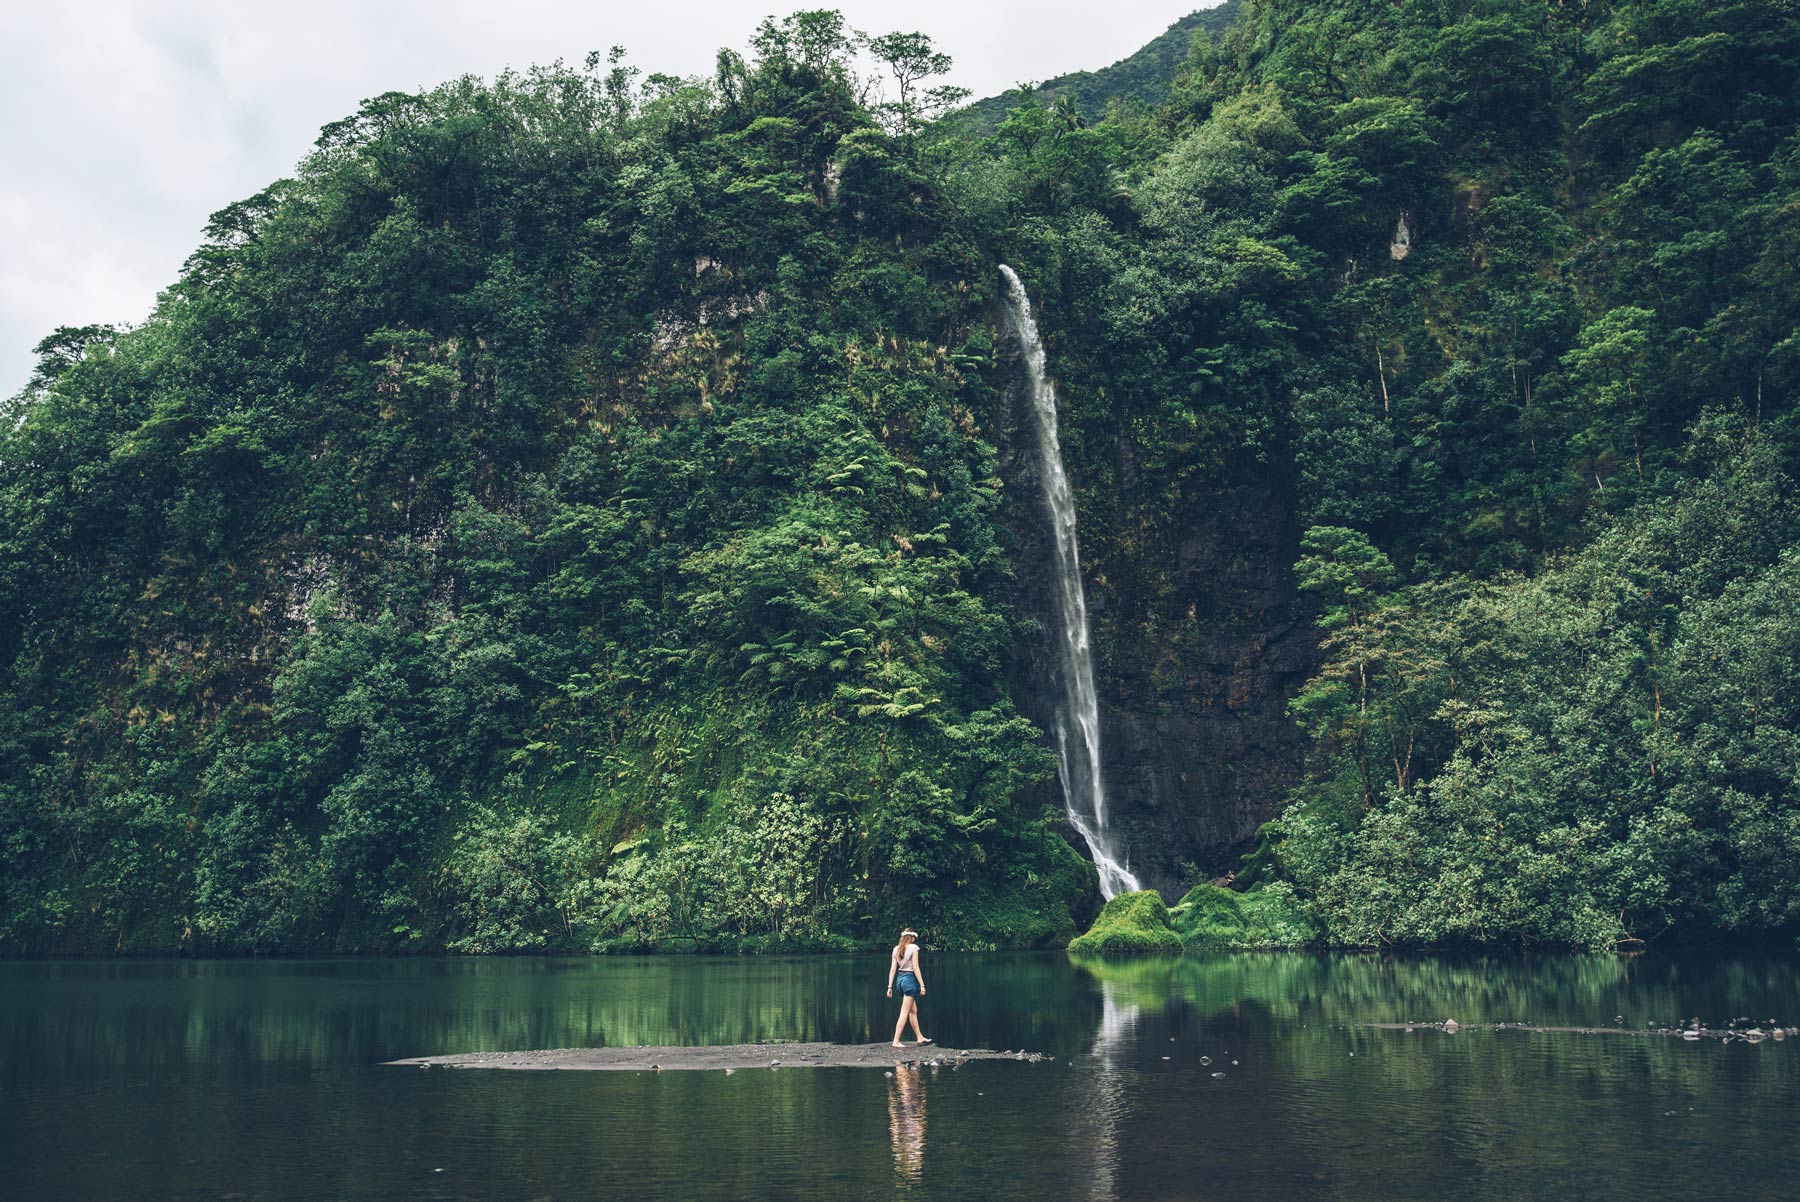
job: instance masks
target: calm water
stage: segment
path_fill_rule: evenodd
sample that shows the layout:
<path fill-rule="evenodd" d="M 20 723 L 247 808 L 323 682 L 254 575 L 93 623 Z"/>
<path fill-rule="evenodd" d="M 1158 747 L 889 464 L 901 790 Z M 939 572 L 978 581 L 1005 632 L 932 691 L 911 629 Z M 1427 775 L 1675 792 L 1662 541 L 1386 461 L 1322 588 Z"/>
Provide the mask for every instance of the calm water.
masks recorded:
<path fill-rule="evenodd" d="M 1090 971 L 1059 955 L 929 956 L 926 1030 L 949 1044 L 1051 1051 L 1055 1064 L 996 1063 L 886 1077 L 864 1070 L 638 1074 L 427 1071 L 380 1066 L 389 1057 L 513 1048 L 795 1040 L 873 1041 L 892 1029 L 881 957 L 0 963 L 0 1196 L 24 1199 L 833 1199 L 891 1196 L 951 1199 L 1792 1199 L 1800 1189 L 1800 1150 L 1792 1134 L 1800 1040 L 1751 1046 L 1634 1037 L 1370 1031 L 1358 1023 L 1414 1019 L 1638 1025 L 1690 1017 L 1800 1020 L 1800 969 L 1793 958 L 1456 960 L 1313 956 L 1230 956 Z"/>

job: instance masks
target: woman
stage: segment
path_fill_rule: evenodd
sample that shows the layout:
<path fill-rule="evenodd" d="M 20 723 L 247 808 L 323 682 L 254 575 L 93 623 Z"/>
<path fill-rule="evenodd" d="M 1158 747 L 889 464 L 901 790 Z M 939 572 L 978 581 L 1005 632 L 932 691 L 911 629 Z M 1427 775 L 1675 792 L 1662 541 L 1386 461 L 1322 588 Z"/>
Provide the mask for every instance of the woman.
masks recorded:
<path fill-rule="evenodd" d="M 916 943 L 917 933 L 909 928 L 902 931 L 898 945 L 891 951 L 887 995 L 892 998 L 895 984 L 899 985 L 903 998 L 891 1046 L 898 1048 L 902 1047 L 901 1037 L 909 1020 L 918 1045 L 928 1045 L 934 1041 L 922 1035 L 917 1015 L 917 1002 L 926 992 L 919 963 L 919 949 Z"/>

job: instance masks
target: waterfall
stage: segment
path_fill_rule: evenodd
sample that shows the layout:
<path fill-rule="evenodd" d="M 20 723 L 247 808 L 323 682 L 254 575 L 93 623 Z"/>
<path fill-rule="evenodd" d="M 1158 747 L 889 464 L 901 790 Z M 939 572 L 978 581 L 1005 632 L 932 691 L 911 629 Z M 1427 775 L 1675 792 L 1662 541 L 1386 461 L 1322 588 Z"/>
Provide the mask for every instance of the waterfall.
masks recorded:
<path fill-rule="evenodd" d="M 1003 264 L 999 267 L 1008 284 L 1009 315 L 1024 355 L 1041 460 L 1041 476 L 1053 534 L 1056 584 L 1055 599 L 1063 697 L 1054 722 L 1059 774 L 1068 819 L 1089 845 L 1105 899 L 1143 887 L 1122 861 L 1109 836 L 1102 768 L 1099 716 L 1078 547 L 1075 506 L 1060 452 L 1055 391 L 1045 372 L 1045 355 L 1023 283 L 1011 268 Z"/>

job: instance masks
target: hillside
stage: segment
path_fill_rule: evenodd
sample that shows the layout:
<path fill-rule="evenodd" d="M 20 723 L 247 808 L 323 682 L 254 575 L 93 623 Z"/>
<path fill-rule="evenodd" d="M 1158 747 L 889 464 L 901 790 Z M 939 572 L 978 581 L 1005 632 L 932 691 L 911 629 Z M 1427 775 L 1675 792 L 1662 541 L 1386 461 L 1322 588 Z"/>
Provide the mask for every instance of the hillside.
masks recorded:
<path fill-rule="evenodd" d="M 1186 62 L 1197 34 L 1216 37 L 1238 14 L 1242 0 L 1224 0 L 1214 6 L 1190 12 L 1136 52 L 1107 67 L 1064 74 L 1037 84 L 1031 91 L 1046 108 L 1065 99 L 1085 121 L 1099 121 L 1114 98 L 1153 108 L 1163 103 L 1176 73 Z M 1004 118 L 1007 110 L 1018 101 L 1015 92 L 977 100 L 957 112 L 974 130 L 990 134 Z"/>
<path fill-rule="evenodd" d="M 1049 722 L 1062 694 L 1040 473 L 999 264 L 1023 278 L 1041 331 L 1078 523 L 1109 819 L 1134 872 L 1171 899 L 1230 869 L 1281 929 L 1339 945 L 1635 946 L 1644 939 L 1800 932 L 1800 96 L 1800 16 L 1763 2 L 1407 5 L 1261 0 L 1170 71 L 1162 107 L 1075 122 L 1020 96 L 989 135 L 859 103 L 858 46 L 835 13 L 768 21 L 706 81 L 559 67 L 378 97 L 329 127 L 292 176 L 225 210 L 142 326 L 53 333 L 32 384 L 0 414 L 0 952 L 25 953 L 790 949 L 862 947 L 909 923 L 938 947 L 1061 946 L 1097 907 L 1096 875 L 1064 813 Z"/>

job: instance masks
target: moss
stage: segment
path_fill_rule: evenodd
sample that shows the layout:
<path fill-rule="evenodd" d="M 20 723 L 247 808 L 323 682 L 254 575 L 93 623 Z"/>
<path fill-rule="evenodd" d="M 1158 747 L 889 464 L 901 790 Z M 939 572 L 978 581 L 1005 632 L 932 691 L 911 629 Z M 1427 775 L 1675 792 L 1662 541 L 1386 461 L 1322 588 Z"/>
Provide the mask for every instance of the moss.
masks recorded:
<path fill-rule="evenodd" d="M 1202 882 L 1189 891 L 1170 911 L 1171 923 L 1187 948 L 1225 948 L 1245 946 L 1250 934 L 1250 925 L 1238 894 L 1229 889 Z"/>
<path fill-rule="evenodd" d="M 1308 908 L 1284 882 L 1277 882 L 1243 893 L 1205 883 L 1197 885 L 1169 911 L 1171 923 L 1187 948 L 1195 949 L 1304 947 L 1317 941 L 1320 934 Z"/>
<path fill-rule="evenodd" d="M 1109 901 L 1090 929 L 1069 944 L 1069 951 L 1079 954 L 1093 954 L 1108 958 L 1129 956 L 1179 954 L 1182 950 L 1182 938 L 1170 923 L 1170 912 L 1158 894 L 1152 890 L 1118 895 Z"/>

